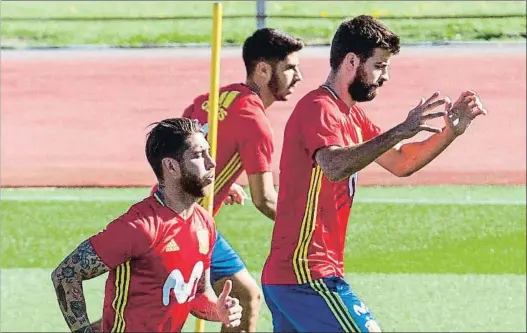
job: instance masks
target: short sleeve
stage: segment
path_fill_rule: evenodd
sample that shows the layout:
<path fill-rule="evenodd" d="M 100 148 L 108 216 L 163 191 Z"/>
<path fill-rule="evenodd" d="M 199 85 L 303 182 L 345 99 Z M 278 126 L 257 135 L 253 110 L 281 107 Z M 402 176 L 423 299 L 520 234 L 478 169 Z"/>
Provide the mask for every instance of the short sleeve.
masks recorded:
<path fill-rule="evenodd" d="M 150 224 L 145 220 L 134 218 L 131 213 L 127 213 L 108 224 L 106 228 L 89 239 L 93 248 L 101 260 L 111 269 L 112 269 L 129 259 L 136 258 L 141 256 L 150 250 L 153 240 Z"/>
<path fill-rule="evenodd" d="M 193 104 L 192 104 L 188 106 L 188 107 L 184 109 L 182 116 L 183 118 L 187 118 L 192 119 L 193 111 Z"/>
<path fill-rule="evenodd" d="M 241 117 L 238 127 L 239 133 L 237 140 L 238 149 L 243 166 L 247 174 L 252 174 L 272 171 L 271 170 L 272 156 L 274 150 L 272 129 L 268 120 L 263 116 L 253 116 Z"/>
<path fill-rule="evenodd" d="M 299 135 L 301 135 L 309 155 L 313 157 L 317 150 L 324 147 L 335 146 L 345 146 L 342 136 L 341 123 L 339 119 L 340 111 L 336 105 L 324 100 L 316 100 L 305 105 L 305 110 L 301 112 L 298 116 L 302 117 L 300 131 Z"/>

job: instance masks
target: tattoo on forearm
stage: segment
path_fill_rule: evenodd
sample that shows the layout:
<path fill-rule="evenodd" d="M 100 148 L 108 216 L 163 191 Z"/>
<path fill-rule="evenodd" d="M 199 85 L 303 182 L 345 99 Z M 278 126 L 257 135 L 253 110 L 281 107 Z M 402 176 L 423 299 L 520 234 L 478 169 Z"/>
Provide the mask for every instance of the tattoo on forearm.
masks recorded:
<path fill-rule="evenodd" d="M 72 324 L 71 325 L 75 323 L 76 319 L 74 316 L 68 316 L 68 323 Z"/>
<path fill-rule="evenodd" d="M 83 327 L 77 330 L 73 331 L 73 333 L 92 333 L 93 331 L 92 327 L 89 325 L 84 327 Z"/>
<path fill-rule="evenodd" d="M 96 277 L 108 271 L 109 269 L 96 254 L 90 243 L 87 240 L 82 243 L 68 256 L 63 261 L 53 272 L 52 277 L 61 311 L 69 328 L 73 332 L 81 332 L 86 333 L 92 331 L 87 314 L 85 298 L 83 292 L 82 281 Z"/>
<path fill-rule="evenodd" d="M 61 284 L 56 288 L 56 292 L 58 299 L 59 303 L 62 309 L 64 309 L 67 313 L 68 309 L 68 304 L 66 298 L 66 293 L 62 284 Z"/>

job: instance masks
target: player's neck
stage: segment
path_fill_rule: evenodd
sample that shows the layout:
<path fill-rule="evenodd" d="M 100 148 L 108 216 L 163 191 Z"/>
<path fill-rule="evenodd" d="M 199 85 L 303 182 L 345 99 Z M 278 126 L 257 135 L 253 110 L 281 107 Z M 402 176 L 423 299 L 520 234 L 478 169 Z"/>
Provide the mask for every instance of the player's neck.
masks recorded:
<path fill-rule="evenodd" d="M 184 219 L 188 218 L 192 215 L 194 208 L 194 203 L 196 202 L 196 198 L 192 196 L 187 193 L 180 187 L 171 186 L 167 186 L 160 184 L 158 191 L 163 202 L 165 206 L 171 209 L 180 216 Z"/>
<path fill-rule="evenodd" d="M 262 101 L 264 106 L 264 110 L 271 106 L 275 101 L 275 99 L 273 95 L 269 90 L 264 88 L 254 80 L 250 78 L 247 78 L 245 85 L 248 87 L 255 93 L 259 96 Z"/>
<path fill-rule="evenodd" d="M 333 93 L 337 95 L 337 97 L 343 101 L 351 108 L 356 102 L 351 97 L 348 90 L 348 83 L 340 78 L 332 71 L 328 76 L 328 77 L 324 85 L 332 90 Z"/>

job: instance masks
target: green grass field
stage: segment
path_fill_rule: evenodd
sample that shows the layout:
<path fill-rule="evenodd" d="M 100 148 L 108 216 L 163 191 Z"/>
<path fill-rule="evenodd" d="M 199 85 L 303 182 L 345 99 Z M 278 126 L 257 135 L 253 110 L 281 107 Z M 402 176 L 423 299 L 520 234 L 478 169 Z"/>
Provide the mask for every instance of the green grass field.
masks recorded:
<path fill-rule="evenodd" d="M 18 22 L 2 21 L 2 46 L 51 45 L 109 44 L 126 46 L 133 45 L 155 45 L 171 43 L 210 43 L 211 21 L 207 19 L 170 21 L 155 20 L 133 21 L 90 21 L 78 22 L 40 21 Z M 363 14 L 382 16 L 464 15 L 492 14 L 496 15 L 513 13 L 526 15 L 525 1 L 467 1 L 463 2 L 423 1 L 395 1 L 391 2 L 377 1 L 309 1 L 267 1 L 267 15 L 319 15 L 318 19 L 268 19 L 268 26 L 278 28 L 300 36 L 310 43 L 328 43 L 341 20 L 323 19 L 324 16 L 352 16 Z M 2 18 L 25 17 L 141 17 L 196 16 L 211 15 L 212 6 L 210 1 L 189 2 L 175 1 L 139 1 L 130 3 L 118 1 L 44 1 L 27 1 L 7 2 L 0 2 Z M 525 17 L 500 19 L 475 19 L 385 20 L 386 24 L 400 34 L 403 42 L 453 40 L 457 41 L 476 40 L 524 40 L 526 28 Z M 256 19 L 225 19 L 223 23 L 223 41 L 230 44 L 240 44 L 256 27 Z M 245 14 L 256 15 L 256 1 L 223 1 L 224 15 Z"/>
<path fill-rule="evenodd" d="M 346 278 L 374 313 L 385 331 L 484 331 L 517 332 L 526 330 L 526 187 L 445 187 L 367 187 L 359 189 L 347 236 Z M 145 189 L 3 189 L 0 193 L 2 217 L 1 222 L 1 331 L 50 332 L 65 331 L 66 327 L 58 307 L 49 276 L 53 268 L 80 242 L 102 228 L 149 191 Z M 229 206 L 220 211 L 217 221 L 220 229 L 242 256 L 258 281 L 261 268 L 268 250 L 272 224 L 251 205 Z M 91 320 L 100 317 L 105 276 L 87 282 L 85 289 Z M 272 330 L 269 312 L 264 305 L 259 331 Z M 207 323 L 207 331 L 218 331 L 218 324 Z M 186 332 L 192 331 L 194 322 L 193 318 L 187 323 Z"/>

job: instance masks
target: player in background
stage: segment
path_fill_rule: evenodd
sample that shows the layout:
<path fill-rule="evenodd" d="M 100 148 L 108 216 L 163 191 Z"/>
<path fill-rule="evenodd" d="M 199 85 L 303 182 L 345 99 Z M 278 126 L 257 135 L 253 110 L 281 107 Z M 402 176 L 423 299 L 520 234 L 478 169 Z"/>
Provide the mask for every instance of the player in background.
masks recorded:
<path fill-rule="evenodd" d="M 271 167 L 272 154 L 274 149 L 272 128 L 265 112 L 276 101 L 287 101 L 302 78 L 300 73 L 298 53 L 304 46 L 302 41 L 276 29 L 264 28 L 256 31 L 244 41 L 242 54 L 246 72 L 246 79 L 244 83 L 229 84 L 220 88 L 215 190 L 214 197 L 214 214 L 218 213 L 224 201 L 239 200 L 244 191 L 237 191 L 235 181 L 244 170 L 247 174 L 251 197 L 256 208 L 271 220 L 275 218 L 277 195 L 274 185 Z M 261 291 L 256 281 L 247 270 L 242 260 L 221 234 L 218 232 L 216 245 L 212 253 L 211 278 L 214 288 L 218 293 L 222 290 L 226 281 L 233 280 L 232 296 L 239 299 L 244 310 L 240 326 L 234 329 L 223 326 L 221 332 L 238 331 L 255 332 L 262 300 Z M 184 112 L 183 117 L 197 119 L 207 129 L 208 109 L 208 93 L 197 97 L 194 101 Z"/>
<path fill-rule="evenodd" d="M 88 319 L 82 281 L 91 279 L 109 271 L 105 289 L 102 332 L 180 332 L 189 314 L 211 321 L 219 321 L 228 326 L 236 326 L 240 324 L 241 310 L 238 300 L 229 296 L 233 284 L 229 281 L 219 296 L 215 294 L 210 284 L 210 259 L 216 236 L 215 224 L 211 215 L 196 203 L 197 199 L 203 197 L 214 178 L 215 163 L 209 153 L 209 145 L 196 121 L 183 118 L 165 119 L 157 124 L 148 135 L 145 152 L 160 185 L 156 193 L 131 206 L 128 211 L 107 225 L 105 229 L 84 241 L 54 270 L 51 276 L 61 311 L 71 332 L 92 332 L 94 328 Z"/>
<path fill-rule="evenodd" d="M 357 185 L 357 173 L 374 161 L 396 176 L 406 177 L 426 166 L 466 130 L 475 117 L 486 113 L 478 96 L 472 91 L 463 92 L 453 105 L 448 99 L 438 99 L 440 93 L 434 93 L 427 101 L 423 98 L 401 123 L 384 132 L 369 120 L 357 103 L 371 101 L 377 94 L 378 90 L 389 78 L 390 58 L 400 51 L 399 37 L 378 21 L 369 16 L 360 16 L 343 22 L 335 33 L 330 50 L 330 73 L 325 83 L 302 98 L 297 104 L 286 125 L 280 164 L 280 187 L 277 211 L 270 251 L 262 273 L 262 283 L 265 300 L 272 313 L 274 332 L 354 332 L 381 331 L 375 319 L 344 279 L 343 261 L 347 225 Z M 401 144 L 402 140 L 411 138 L 422 131 L 435 133 L 424 141 Z M 442 117 L 446 123 L 442 129 L 427 125 L 427 120 Z M 446 111 L 430 112 L 443 104 Z"/>

